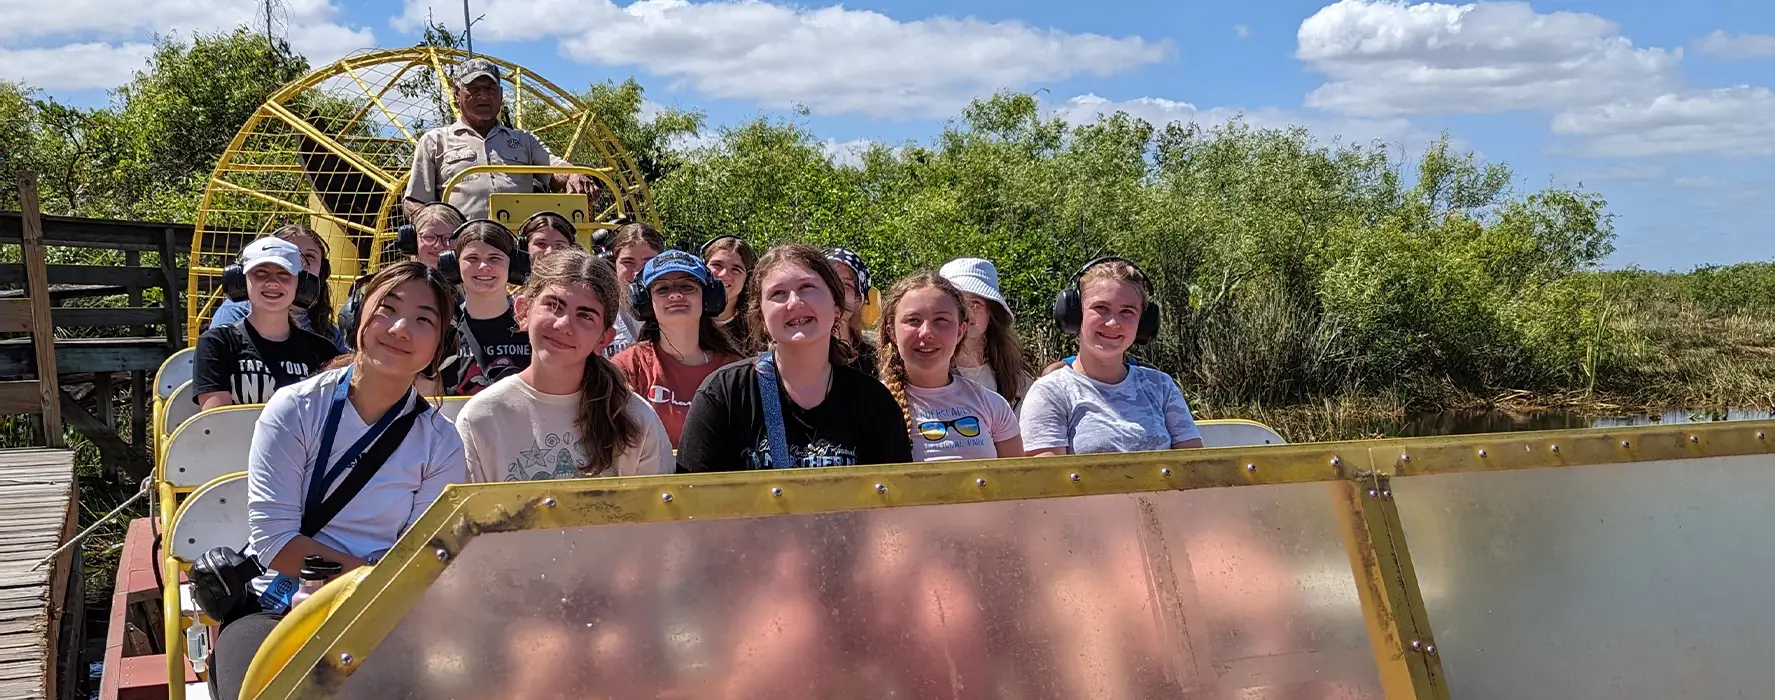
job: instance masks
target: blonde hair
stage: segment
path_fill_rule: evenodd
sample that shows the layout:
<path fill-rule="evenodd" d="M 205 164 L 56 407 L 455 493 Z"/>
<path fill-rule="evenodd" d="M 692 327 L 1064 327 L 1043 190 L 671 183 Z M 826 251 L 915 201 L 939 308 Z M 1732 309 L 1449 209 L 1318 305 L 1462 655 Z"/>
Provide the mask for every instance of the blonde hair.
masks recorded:
<path fill-rule="evenodd" d="M 1079 277 L 1078 286 L 1082 304 L 1087 283 L 1098 280 L 1106 280 L 1124 282 L 1135 285 L 1140 293 L 1143 306 L 1149 300 L 1148 287 L 1150 279 L 1133 264 L 1122 260 L 1108 260 L 1094 265 L 1084 271 Z"/>
<path fill-rule="evenodd" d="M 935 288 L 945 293 L 955 305 L 958 321 L 969 323 L 967 307 L 962 292 L 946 279 L 933 272 L 923 272 L 901 279 L 891 288 L 878 323 L 878 376 L 900 406 L 909 435 L 913 433 L 914 426 L 909 398 L 906 391 L 907 371 L 892 330 L 896 320 L 898 305 L 907 294 L 920 289 Z M 950 367 L 953 372 L 953 350 Z"/>
<path fill-rule="evenodd" d="M 466 220 L 462 212 L 452 205 L 442 201 L 425 204 L 411 218 L 410 222 L 416 229 L 423 228 L 432 223 L 447 223 L 452 231 L 461 225 Z"/>
<path fill-rule="evenodd" d="M 599 476 L 614 468 L 617 455 L 639 444 L 642 437 L 642 426 L 628 411 L 630 392 L 625 378 L 618 368 L 599 353 L 592 353 L 586 360 L 580 383 L 581 394 L 576 426 L 581 431 L 581 446 L 587 463 L 580 471 L 585 476 Z M 604 308 L 603 329 L 609 329 L 619 308 L 619 285 L 612 263 L 569 247 L 538 260 L 521 292 L 531 304 L 550 286 L 578 286 L 590 291 Z"/>

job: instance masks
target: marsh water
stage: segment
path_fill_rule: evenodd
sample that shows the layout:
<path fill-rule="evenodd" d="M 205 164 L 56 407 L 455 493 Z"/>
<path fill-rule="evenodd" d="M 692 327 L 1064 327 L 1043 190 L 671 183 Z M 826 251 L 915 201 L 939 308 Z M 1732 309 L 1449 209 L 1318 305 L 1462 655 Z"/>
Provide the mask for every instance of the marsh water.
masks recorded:
<path fill-rule="evenodd" d="M 1770 410 L 1729 409 L 1682 409 L 1678 408 L 1618 415 L 1599 415 L 1557 410 L 1527 412 L 1483 411 L 1449 411 L 1430 413 L 1409 413 L 1401 418 L 1384 418 L 1375 420 L 1371 432 L 1400 437 L 1410 437 L 1543 430 L 1557 430 L 1721 421 L 1726 420 L 1765 420 L 1775 417 Z"/>

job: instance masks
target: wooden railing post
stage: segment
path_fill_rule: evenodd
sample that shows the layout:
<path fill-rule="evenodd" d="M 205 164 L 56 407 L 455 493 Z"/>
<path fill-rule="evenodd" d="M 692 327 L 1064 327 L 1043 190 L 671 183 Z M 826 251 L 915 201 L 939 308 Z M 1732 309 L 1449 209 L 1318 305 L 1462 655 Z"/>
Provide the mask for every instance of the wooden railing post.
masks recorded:
<path fill-rule="evenodd" d="M 46 445 L 53 447 L 65 447 L 55 348 L 54 326 L 51 315 L 48 277 L 37 191 L 37 177 L 35 172 L 26 172 L 19 175 L 19 197 L 22 219 L 22 260 L 26 273 L 26 293 L 32 304 L 32 344 L 34 348 Z"/>
<path fill-rule="evenodd" d="M 165 283 L 163 290 L 163 304 L 165 311 L 168 351 L 173 352 L 185 347 L 185 335 L 181 328 L 183 319 L 182 306 L 179 302 L 179 291 L 183 281 L 177 278 L 175 263 L 177 244 L 174 228 L 166 228 L 160 253 L 162 271 Z"/>

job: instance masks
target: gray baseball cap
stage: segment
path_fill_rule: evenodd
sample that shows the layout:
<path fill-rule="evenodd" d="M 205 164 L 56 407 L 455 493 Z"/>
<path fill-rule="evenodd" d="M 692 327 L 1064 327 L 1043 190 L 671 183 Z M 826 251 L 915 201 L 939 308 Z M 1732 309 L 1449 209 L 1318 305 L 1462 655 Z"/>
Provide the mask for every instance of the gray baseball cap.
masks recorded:
<path fill-rule="evenodd" d="M 484 58 L 475 57 L 463 62 L 458 68 L 457 72 L 456 85 L 465 86 L 482 77 L 491 78 L 496 84 L 500 81 L 501 75 L 497 66 L 490 61 Z"/>

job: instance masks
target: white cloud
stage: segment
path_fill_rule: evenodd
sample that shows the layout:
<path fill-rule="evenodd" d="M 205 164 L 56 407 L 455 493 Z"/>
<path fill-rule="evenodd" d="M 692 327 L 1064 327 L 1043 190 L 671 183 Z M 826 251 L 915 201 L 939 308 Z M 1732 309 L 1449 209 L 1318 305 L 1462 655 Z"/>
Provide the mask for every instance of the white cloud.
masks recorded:
<path fill-rule="evenodd" d="M 115 87 L 129 80 L 136 69 L 142 66 L 153 53 L 154 46 L 143 43 L 108 44 L 100 43 L 80 43 L 44 48 L 12 50 L 0 46 L 0 79 L 23 82 L 28 85 L 50 91 L 104 89 Z"/>
<path fill-rule="evenodd" d="M 239 25 L 262 26 L 261 3 L 242 0 L 0 0 L 0 17 L 30 19 L 0 23 L 0 79 L 20 80 L 48 90 L 71 90 L 114 87 L 130 79 L 152 54 L 152 34 L 160 34 L 228 31 Z M 359 49 L 375 47 L 376 41 L 371 29 L 345 25 L 339 21 L 340 7 L 332 0 L 283 0 L 279 23 L 293 47 L 319 66 Z"/>
<path fill-rule="evenodd" d="M 1214 107 L 1203 110 L 1188 102 L 1151 97 L 1114 101 L 1092 94 L 1083 94 L 1053 106 L 1052 113 L 1072 124 L 1090 123 L 1100 117 L 1122 112 L 1160 126 L 1173 122 L 1195 123 L 1205 127 L 1218 126 L 1236 118 L 1253 127 L 1278 129 L 1299 126 L 1305 127 L 1318 139 L 1328 143 L 1337 139 L 1347 143 L 1367 143 L 1377 140 L 1389 144 L 1410 143 L 1414 146 L 1435 139 L 1436 135 L 1419 130 L 1404 118 L 1347 118 L 1312 114 L 1269 107 L 1250 109 L 1235 107 Z"/>
<path fill-rule="evenodd" d="M 1239 38 L 1248 38 L 1251 34 L 1251 30 L 1249 26 L 1241 24 L 1233 26 L 1235 36 Z"/>
<path fill-rule="evenodd" d="M 1727 59 L 1754 59 L 1775 57 L 1775 35 L 1755 34 L 1732 35 L 1722 30 L 1716 30 L 1694 43 L 1695 50 Z"/>
<path fill-rule="evenodd" d="M 1298 57 L 1331 80 L 1308 95 L 1306 105 L 1351 115 L 1380 116 L 1426 113 L 1481 113 L 1530 108 L 1554 109 L 1597 104 L 1633 96 L 1650 96 L 1676 88 L 1682 49 L 1639 48 L 1620 34 L 1618 24 L 1592 14 L 1568 12 L 1538 13 L 1522 2 L 1493 2 L 1459 5 L 1429 2 L 1409 5 L 1398 0 L 1340 0 L 1307 18 L 1297 31 Z"/>
<path fill-rule="evenodd" d="M 800 104 L 819 114 L 851 113 L 893 118 L 951 116 L 971 99 L 1003 88 L 1018 89 L 1082 75 L 1108 76 L 1164 60 L 1171 54 L 1170 44 L 1135 37 L 1117 38 L 1032 27 L 1020 22 L 938 17 L 904 22 L 877 12 L 836 7 L 806 8 L 749 0 L 692 3 L 684 0 L 640 0 L 621 7 L 608 0 L 487 0 L 475 8 L 487 17 L 476 26 L 478 40 L 531 42 L 552 37 L 566 56 L 588 64 L 634 66 L 710 97 L 753 100 L 766 107 L 782 108 Z M 430 0 L 410 0 L 395 26 L 410 29 L 424 24 Z"/>
<path fill-rule="evenodd" d="M 842 142 L 832 138 L 828 138 L 820 143 L 829 160 L 840 167 L 861 167 L 863 163 L 862 156 L 877 143 L 870 139 L 858 139 Z"/>
<path fill-rule="evenodd" d="M 1574 150 L 1583 155 L 1603 157 L 1634 157 L 1701 152 L 1730 156 L 1775 156 L 1775 92 L 1763 87 L 1740 86 L 1731 88 L 1666 94 L 1647 100 L 1622 101 L 1600 106 L 1568 111 L 1555 115 L 1553 132 L 1582 139 Z"/>
<path fill-rule="evenodd" d="M 1666 172 L 1665 166 L 1650 164 L 1636 163 L 1615 165 L 1598 170 L 1562 173 L 1556 176 L 1561 181 L 1572 183 L 1617 182 L 1646 182 L 1656 180 L 1664 176 Z"/>

